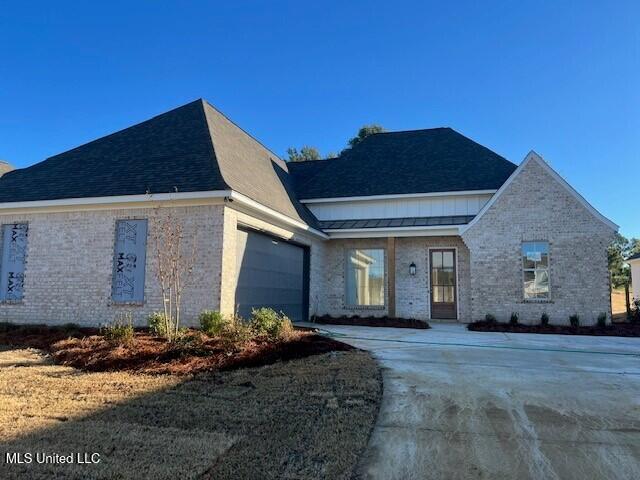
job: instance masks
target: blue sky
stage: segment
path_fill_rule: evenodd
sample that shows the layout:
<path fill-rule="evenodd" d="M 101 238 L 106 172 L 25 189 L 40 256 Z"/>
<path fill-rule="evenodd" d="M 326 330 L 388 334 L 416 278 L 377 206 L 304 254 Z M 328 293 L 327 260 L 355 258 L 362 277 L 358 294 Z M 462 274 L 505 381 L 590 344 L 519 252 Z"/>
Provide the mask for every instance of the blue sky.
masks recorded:
<path fill-rule="evenodd" d="M 450 126 L 519 164 L 531 148 L 539 153 L 600 211 L 620 225 L 623 235 L 640 237 L 640 208 L 637 181 L 640 159 L 640 1 L 512 2 L 344 2 L 248 2 L 0 2 L 0 158 L 22 167 L 203 96 L 277 153 L 284 154 L 288 146 L 315 145 L 323 152 L 339 150 L 363 123 L 377 122 L 392 130 Z"/>

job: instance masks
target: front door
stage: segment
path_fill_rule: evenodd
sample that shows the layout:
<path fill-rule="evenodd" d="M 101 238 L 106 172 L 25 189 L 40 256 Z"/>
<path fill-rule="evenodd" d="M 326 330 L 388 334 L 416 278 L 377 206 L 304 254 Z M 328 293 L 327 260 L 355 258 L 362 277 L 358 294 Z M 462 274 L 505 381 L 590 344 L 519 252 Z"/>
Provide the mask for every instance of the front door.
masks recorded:
<path fill-rule="evenodd" d="M 457 319 L 457 283 L 455 249 L 432 249 L 430 252 L 430 284 L 431 306 L 431 319 Z"/>

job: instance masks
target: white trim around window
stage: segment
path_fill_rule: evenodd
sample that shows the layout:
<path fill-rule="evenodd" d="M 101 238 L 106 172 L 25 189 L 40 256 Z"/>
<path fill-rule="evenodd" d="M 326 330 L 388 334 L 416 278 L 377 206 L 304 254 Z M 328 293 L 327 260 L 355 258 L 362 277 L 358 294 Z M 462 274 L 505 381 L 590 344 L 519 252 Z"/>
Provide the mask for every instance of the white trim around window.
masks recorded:
<path fill-rule="evenodd" d="M 351 310 L 383 310 L 388 307 L 388 258 L 386 248 L 382 247 L 346 247 L 344 253 L 344 308 Z M 363 304 L 349 303 L 350 275 L 350 264 L 351 252 L 361 252 L 362 256 L 367 251 L 378 251 L 382 252 L 382 260 L 381 264 L 382 272 L 382 304 L 376 303 Z M 363 288 L 356 285 L 356 290 Z M 370 278 L 367 275 L 367 280 Z"/>

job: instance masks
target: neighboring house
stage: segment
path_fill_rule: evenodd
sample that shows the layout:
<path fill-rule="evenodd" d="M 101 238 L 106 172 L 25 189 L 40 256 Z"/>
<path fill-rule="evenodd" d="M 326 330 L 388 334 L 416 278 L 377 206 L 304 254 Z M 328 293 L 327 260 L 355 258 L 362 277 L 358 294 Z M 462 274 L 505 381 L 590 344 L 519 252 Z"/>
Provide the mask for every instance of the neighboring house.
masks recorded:
<path fill-rule="evenodd" d="M 640 300 L 640 253 L 631 256 L 627 261 L 631 268 L 631 277 L 633 292 L 633 299 Z"/>
<path fill-rule="evenodd" d="M 1 177 L 6 173 L 13 170 L 13 167 L 7 162 L 0 160 L 0 177 Z"/>
<path fill-rule="evenodd" d="M 118 312 L 131 311 L 137 323 L 162 306 L 153 241 L 159 218 L 169 213 L 197 243 L 196 262 L 183 297 L 183 318 L 193 325 L 203 308 L 247 315 L 254 306 L 272 306 L 299 321 L 319 314 L 390 316 L 467 321 L 481 319 L 489 312 L 502 321 L 518 311 L 521 321 L 536 322 L 545 311 L 555 323 L 566 323 L 570 314 L 578 313 L 583 323 L 593 323 L 600 312 L 610 313 L 607 248 L 618 227 L 595 210 L 533 151 L 518 166 L 449 128 L 374 134 L 337 159 L 287 164 L 205 101 L 199 100 L 0 178 L 0 221 L 3 230 L 0 263 L 0 321 L 98 324 L 112 320 Z"/>

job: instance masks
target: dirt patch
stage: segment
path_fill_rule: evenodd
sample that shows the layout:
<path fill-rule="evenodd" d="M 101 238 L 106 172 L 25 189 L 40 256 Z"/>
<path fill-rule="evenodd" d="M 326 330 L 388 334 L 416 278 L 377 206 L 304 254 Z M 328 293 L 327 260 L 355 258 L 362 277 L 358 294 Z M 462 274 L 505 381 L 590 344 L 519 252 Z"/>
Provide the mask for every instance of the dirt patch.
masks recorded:
<path fill-rule="evenodd" d="M 237 351 L 229 352 L 219 339 L 207 336 L 195 330 L 188 333 L 189 341 L 172 343 L 154 336 L 143 330 L 136 331 L 134 341 L 128 345 L 116 345 L 105 340 L 96 329 L 71 327 L 23 326 L 5 326 L 0 333 L 0 344 L 31 347 L 48 351 L 56 363 L 94 372 L 111 371 L 128 371 L 147 374 L 161 374 L 190 375 L 206 371 L 225 370 L 258 366 L 337 351 L 353 350 L 352 346 L 306 331 L 296 331 L 289 339 L 275 342 L 262 338 L 256 338 Z"/>
<path fill-rule="evenodd" d="M 317 355 L 261 367 L 183 377 L 167 375 L 141 375 L 124 372 L 85 372 L 66 366 L 52 364 L 51 359 L 33 350 L 5 350 L 0 349 L 0 454 L 4 460 L 6 452 L 48 452 L 52 453 L 93 452 L 100 454 L 100 464 L 0 464 L 0 479 L 154 479 L 266 479 L 293 478 L 303 480 L 319 478 L 349 479 L 366 445 L 377 414 L 382 391 L 380 371 L 376 363 L 366 352 L 355 350 Z"/>
<path fill-rule="evenodd" d="M 71 324 L 60 326 L 52 326 L 33 324 L 23 325 L 19 325 L 8 323 L 0 323 L 0 344 L 14 346 L 22 346 L 49 351 L 52 344 L 65 339 L 74 338 L 81 338 L 100 334 L 98 328 L 87 328 L 81 327 Z"/>
<path fill-rule="evenodd" d="M 626 320 L 627 313 L 626 306 L 626 296 L 624 288 L 618 289 L 613 289 L 611 293 L 611 301 L 612 315 L 615 320 Z"/>
<path fill-rule="evenodd" d="M 348 316 L 334 317 L 325 315 L 323 316 L 314 317 L 313 322 L 320 324 L 345 325 L 361 326 L 384 327 L 409 328 L 420 329 L 426 329 L 430 328 L 429 324 L 425 321 L 416 319 L 411 319 L 392 317 L 374 317 Z"/>
<path fill-rule="evenodd" d="M 609 324 L 604 327 L 594 326 L 584 326 L 574 327 L 566 325 L 527 325 L 521 324 L 513 325 L 509 323 L 479 321 L 468 324 L 467 328 L 472 331 L 491 332 L 526 333 L 552 334 L 573 335 L 608 336 L 633 337 L 640 337 L 640 323 L 636 324 L 632 323 L 617 323 Z"/>

